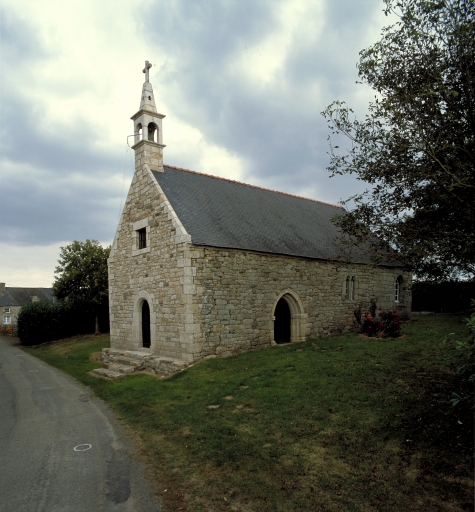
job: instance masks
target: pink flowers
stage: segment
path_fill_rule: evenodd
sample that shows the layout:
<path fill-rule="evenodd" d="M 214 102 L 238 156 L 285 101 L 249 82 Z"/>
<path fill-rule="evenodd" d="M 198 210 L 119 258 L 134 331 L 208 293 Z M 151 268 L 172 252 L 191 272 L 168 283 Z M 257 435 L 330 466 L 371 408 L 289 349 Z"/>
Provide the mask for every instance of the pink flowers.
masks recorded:
<path fill-rule="evenodd" d="M 378 308 L 380 311 L 379 315 L 380 319 L 377 321 L 368 313 L 364 316 L 361 328 L 361 332 L 370 336 L 376 336 L 384 338 L 391 337 L 392 339 L 401 335 L 401 323 L 399 318 L 397 315 L 395 310 L 386 312 Z"/>

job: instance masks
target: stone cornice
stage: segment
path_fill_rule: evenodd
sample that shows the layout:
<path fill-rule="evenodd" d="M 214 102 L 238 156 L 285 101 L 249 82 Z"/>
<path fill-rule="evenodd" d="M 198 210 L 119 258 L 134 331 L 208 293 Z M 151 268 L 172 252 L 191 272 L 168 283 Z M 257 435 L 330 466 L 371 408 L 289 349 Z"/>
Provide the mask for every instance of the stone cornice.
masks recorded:
<path fill-rule="evenodd" d="M 142 139 L 131 147 L 131 149 L 135 150 L 139 148 L 141 145 L 148 144 L 161 148 L 165 148 L 166 146 L 167 145 L 160 144 L 153 141 L 145 140 Z"/>
<path fill-rule="evenodd" d="M 135 121 L 135 120 L 143 114 L 146 114 L 152 117 L 157 117 L 161 119 L 162 119 L 167 116 L 162 114 L 155 112 L 149 110 L 141 109 L 130 118 L 130 119 Z"/>

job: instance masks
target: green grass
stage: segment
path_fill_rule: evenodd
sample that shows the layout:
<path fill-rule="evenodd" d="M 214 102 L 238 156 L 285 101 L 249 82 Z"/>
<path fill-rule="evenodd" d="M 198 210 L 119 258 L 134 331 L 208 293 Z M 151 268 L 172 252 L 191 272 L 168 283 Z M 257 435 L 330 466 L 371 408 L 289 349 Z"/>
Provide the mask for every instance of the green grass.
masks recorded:
<path fill-rule="evenodd" d="M 394 340 L 372 339 L 349 333 L 297 344 L 266 349 L 228 358 L 203 361 L 164 381 L 143 373 L 108 382 L 86 373 L 98 364 L 89 361 L 89 354 L 107 345 L 106 337 L 86 337 L 25 350 L 62 369 L 89 386 L 114 409 L 137 436 L 148 463 L 159 479 L 167 510 L 210 511 L 232 510 L 241 511 L 439 511 L 473 510 L 472 440 L 473 436 L 473 411 L 449 405 L 450 393 L 461 384 L 443 362 L 442 340 L 447 333 L 467 334 L 461 317 L 455 315 L 420 315 L 404 326 L 405 337 Z"/>

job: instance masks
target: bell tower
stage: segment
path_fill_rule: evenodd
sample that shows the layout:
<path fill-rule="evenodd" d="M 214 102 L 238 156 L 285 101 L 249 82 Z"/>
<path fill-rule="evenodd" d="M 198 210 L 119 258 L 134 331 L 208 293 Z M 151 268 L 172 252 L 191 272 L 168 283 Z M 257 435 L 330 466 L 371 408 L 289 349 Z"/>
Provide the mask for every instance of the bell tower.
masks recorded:
<path fill-rule="evenodd" d="M 162 119 L 166 116 L 157 112 L 154 97 L 152 85 L 149 80 L 149 71 L 152 66 L 149 61 L 145 61 L 145 68 L 142 70 L 145 75 L 145 81 L 143 85 L 139 111 L 131 117 L 134 124 L 134 144 L 132 148 L 135 152 L 135 168 L 137 170 L 146 164 L 153 170 L 163 172 L 163 148 L 167 146 L 162 144 Z"/>

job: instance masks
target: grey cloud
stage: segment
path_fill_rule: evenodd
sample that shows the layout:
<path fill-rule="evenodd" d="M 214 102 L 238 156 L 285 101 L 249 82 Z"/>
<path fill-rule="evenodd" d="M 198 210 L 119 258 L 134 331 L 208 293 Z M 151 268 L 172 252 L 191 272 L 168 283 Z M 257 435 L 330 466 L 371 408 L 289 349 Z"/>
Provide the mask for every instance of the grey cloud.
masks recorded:
<path fill-rule="evenodd" d="M 275 14 L 282 0 L 217 0 L 213 1 L 197 0 L 190 2 L 186 0 L 178 0 L 174 2 L 154 2 L 142 21 L 146 33 L 154 43 L 167 47 L 167 51 L 185 59 L 183 71 L 195 70 L 195 64 L 203 70 L 212 69 L 222 64 L 239 48 L 244 49 L 246 45 L 252 45 L 257 41 L 275 25 Z"/>
<path fill-rule="evenodd" d="M 99 135 L 89 124 L 79 121 L 69 127 L 64 127 L 53 134 L 43 132 L 43 113 L 32 104 L 14 96 L 7 94 L 2 98 L 2 118 L 3 132 L 0 144 L 2 157 L 15 162 L 33 165 L 37 168 L 60 173 L 69 172 L 95 173 L 99 169 L 107 168 L 111 169 L 118 164 L 110 155 L 93 151 L 92 146 Z"/>
<path fill-rule="evenodd" d="M 120 155 L 111 155 L 95 150 L 93 145 L 95 134 L 88 125 L 80 123 L 53 136 L 42 131 L 41 111 L 37 111 L 31 104 L 4 93 L 1 98 L 2 106 L 2 133 L 0 148 L 2 170 L 0 216 L 2 223 L 3 241 L 27 244 L 47 244 L 65 240 L 93 238 L 109 241 L 113 236 L 117 213 L 107 203 L 112 199 L 117 199 L 118 191 L 107 182 L 124 165 Z M 13 162 L 16 169 L 29 169 L 6 174 L 6 170 Z"/>
<path fill-rule="evenodd" d="M 251 87 L 245 76 L 237 77 L 228 72 L 228 63 L 267 37 L 280 24 L 275 15 L 278 4 L 275 0 L 263 1 L 223 0 L 214 2 L 179 0 L 173 2 L 154 2 L 140 21 L 154 52 L 174 57 L 152 79 L 155 89 L 163 87 L 173 91 L 170 100 L 181 118 L 200 129 L 207 140 L 245 157 L 250 163 L 249 172 L 264 186 L 290 192 L 313 189 L 315 198 L 335 202 L 356 192 L 354 181 L 329 179 L 325 168 L 329 162 L 327 141 L 328 129 L 319 112 L 334 99 L 350 99 L 356 78 L 355 65 L 359 48 L 356 42 L 365 29 L 365 17 L 375 10 L 373 0 L 369 0 L 354 13 L 353 2 L 341 0 L 328 1 L 326 32 L 316 41 L 297 38 L 291 43 L 285 67 L 280 73 L 278 85 L 264 90 Z M 30 175 L 25 172 L 2 179 L 0 209 L 4 241 L 28 244 L 47 244 L 65 240 L 93 238 L 110 241 L 118 220 L 118 187 L 111 185 L 110 178 L 123 168 L 123 153 L 115 155 L 95 149 L 96 128 L 79 120 L 52 136 L 42 130 L 42 112 L 27 98 L 21 99 L 12 91 L 3 90 L 0 100 L 2 118 L 0 148 L 3 165 L 13 161 L 20 167 L 35 169 Z M 3 64 L 14 66 L 19 58 L 22 66 L 32 60 L 49 57 L 24 22 L 2 15 L 2 44 L 8 48 Z M 164 158 L 168 163 L 206 172 L 196 168 L 196 162 L 183 160 L 171 162 L 166 157 L 167 147 Z M 309 92 L 314 83 L 324 92 L 316 99 Z M 76 180 L 65 179 L 74 173 Z"/>
<path fill-rule="evenodd" d="M 117 222 L 118 211 L 107 204 L 112 194 L 106 180 L 89 181 L 85 175 L 73 181 L 66 175 L 63 179 L 51 172 L 34 173 L 26 171 L 2 180 L 2 199 L 0 209 L 0 216 L 2 220 L 2 241 L 18 244 L 31 244 L 44 245 L 65 240 L 93 238 L 101 240 L 110 240 L 113 236 L 113 230 Z"/>
<path fill-rule="evenodd" d="M 114 202 L 118 204 L 119 186 L 110 184 L 110 180 L 123 166 L 122 154 L 112 155 L 94 148 L 99 133 L 84 121 L 76 119 L 69 125 L 64 125 L 53 133 L 44 129 L 44 113 L 29 96 L 21 97 L 5 72 L 2 77 L 2 93 L 0 97 L 1 132 L 0 141 L 0 216 L 2 224 L 2 239 L 4 243 L 45 245 L 65 240 L 95 238 L 101 240 L 112 240 L 117 222 L 118 212 L 115 206 L 111 207 Z M 45 50 L 31 25 L 26 21 L 13 15 L 7 9 L 1 9 L 1 21 L 2 69 L 24 68 L 54 57 Z M 57 82 L 52 87 L 59 87 Z"/>
<path fill-rule="evenodd" d="M 167 10 L 167 22 L 161 24 L 162 6 L 155 3 L 145 21 L 150 42 L 166 54 L 173 55 L 177 68 L 166 66 L 160 70 L 160 82 L 173 89 L 175 102 L 172 107 L 184 119 L 201 130 L 208 140 L 250 160 L 250 173 L 269 184 L 290 192 L 313 187 L 323 200 L 328 194 L 334 202 L 355 192 L 354 180 L 348 177 L 336 179 L 338 185 L 331 184 L 326 169 L 329 161 L 327 137 L 329 133 L 325 121 L 319 113 L 334 99 L 351 99 L 357 77 L 355 66 L 360 48 L 355 44 L 367 31 L 367 21 L 383 5 L 372 1 L 355 3 L 348 0 L 329 1 L 325 3 L 325 29 L 319 38 L 302 39 L 299 34 L 290 44 L 287 60 L 278 86 L 269 91 L 250 87 L 245 77 L 236 77 L 228 73 L 226 63 L 237 57 L 245 48 L 245 40 L 253 44 L 263 41 L 276 26 L 274 3 L 261 2 L 219 3 L 214 11 L 205 1 L 193 3 L 194 9 L 188 9 L 189 3 L 184 0 L 174 3 L 174 10 Z M 323 92 L 320 98 L 310 97 L 310 89 L 316 83 Z M 193 162 L 176 164 L 193 167 Z"/>
<path fill-rule="evenodd" d="M 3 6 L 0 10 L 0 41 L 2 57 L 2 63 L 3 67 L 8 61 L 14 65 L 20 66 L 31 60 L 36 59 L 46 58 L 48 53 L 35 33 L 35 31 L 28 21 L 20 18 Z"/>

